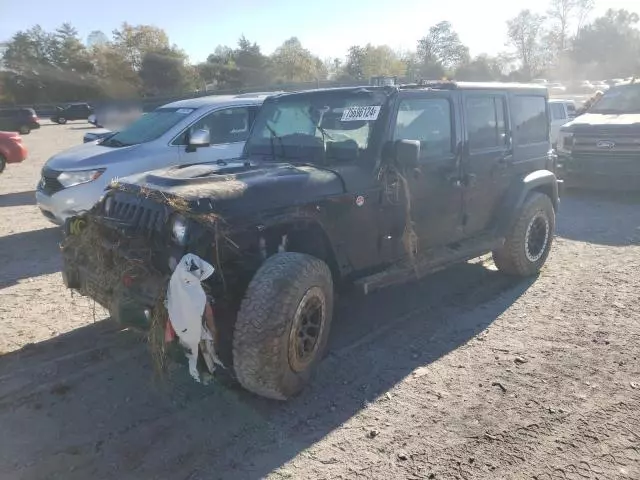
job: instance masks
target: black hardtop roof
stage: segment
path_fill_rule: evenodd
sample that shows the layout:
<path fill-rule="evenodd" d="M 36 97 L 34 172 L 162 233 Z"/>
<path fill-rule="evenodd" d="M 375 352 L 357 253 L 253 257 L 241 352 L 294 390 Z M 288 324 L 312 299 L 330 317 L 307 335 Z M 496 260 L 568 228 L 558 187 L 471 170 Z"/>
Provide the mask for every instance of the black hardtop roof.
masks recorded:
<path fill-rule="evenodd" d="M 388 86 L 376 86 L 368 85 L 344 87 L 335 87 L 305 90 L 276 94 L 271 98 L 281 98 L 291 96 L 327 93 L 352 93 L 381 91 L 390 93 L 413 90 L 496 90 L 522 91 L 533 92 L 545 95 L 547 94 L 547 88 L 543 85 L 520 83 L 492 82 L 464 82 L 442 81 L 429 81 L 412 84 L 405 84 Z"/>

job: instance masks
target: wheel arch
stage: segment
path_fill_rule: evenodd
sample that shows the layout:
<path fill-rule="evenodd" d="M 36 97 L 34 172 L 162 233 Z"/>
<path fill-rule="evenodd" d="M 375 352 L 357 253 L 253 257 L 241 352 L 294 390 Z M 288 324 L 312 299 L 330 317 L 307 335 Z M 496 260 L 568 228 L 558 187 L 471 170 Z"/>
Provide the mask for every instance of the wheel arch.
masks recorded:
<path fill-rule="evenodd" d="M 506 195 L 498 217 L 497 230 L 500 235 L 504 235 L 517 217 L 518 213 L 524 204 L 528 196 L 535 192 L 541 193 L 549 197 L 553 205 L 555 211 L 557 211 L 560 204 L 558 180 L 554 173 L 548 170 L 538 170 L 528 174 L 513 186 Z"/>

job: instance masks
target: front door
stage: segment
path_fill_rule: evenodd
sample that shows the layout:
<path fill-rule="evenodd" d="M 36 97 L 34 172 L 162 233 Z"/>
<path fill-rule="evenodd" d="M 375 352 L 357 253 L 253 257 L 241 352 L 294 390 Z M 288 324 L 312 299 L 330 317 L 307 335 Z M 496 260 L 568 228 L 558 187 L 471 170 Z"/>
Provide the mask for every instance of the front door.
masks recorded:
<path fill-rule="evenodd" d="M 497 208 L 508 187 L 513 157 L 512 144 L 506 95 L 489 92 L 464 92 L 463 99 L 467 139 L 463 164 L 464 220 L 465 237 L 481 234 L 490 228 Z"/>
<path fill-rule="evenodd" d="M 243 106 L 241 107 L 231 107 L 214 111 L 196 121 L 178 141 L 185 146 L 181 153 L 180 164 L 190 164 L 237 158 L 242 154 L 243 148 L 258 108 L 254 106 Z M 200 147 L 193 151 L 188 151 L 186 147 L 188 140 L 189 133 L 201 129 L 209 130 L 211 144 L 207 147 Z"/>
<path fill-rule="evenodd" d="M 393 128 L 393 140 L 420 140 L 421 152 L 418 168 L 411 172 L 405 172 L 406 185 L 410 193 L 411 207 L 409 212 L 400 211 L 403 227 L 411 220 L 418 239 L 418 250 L 422 253 L 431 248 L 456 242 L 462 234 L 461 222 L 462 218 L 462 193 L 459 184 L 459 164 L 456 153 L 458 141 L 456 137 L 459 128 L 456 112 L 456 96 L 450 92 L 439 92 L 409 91 L 401 94 L 398 103 L 396 119 Z M 403 188 L 404 181 L 399 181 L 399 188 Z"/>

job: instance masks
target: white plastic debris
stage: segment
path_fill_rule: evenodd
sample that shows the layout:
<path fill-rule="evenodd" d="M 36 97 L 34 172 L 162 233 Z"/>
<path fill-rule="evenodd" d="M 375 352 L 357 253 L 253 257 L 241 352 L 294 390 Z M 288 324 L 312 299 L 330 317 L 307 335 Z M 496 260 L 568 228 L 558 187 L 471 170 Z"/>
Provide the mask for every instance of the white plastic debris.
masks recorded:
<path fill-rule="evenodd" d="M 197 366 L 199 347 L 202 340 L 205 346 L 207 364 L 212 372 L 213 368 L 211 359 L 218 360 L 212 350 L 213 342 L 212 334 L 203 322 L 203 318 L 206 302 L 206 295 L 200 283 L 210 277 L 214 272 L 214 267 L 195 254 L 185 254 L 176 267 L 170 279 L 167 295 L 166 305 L 172 326 L 179 338 L 180 343 L 187 351 L 186 355 L 189 361 L 189 370 L 191 375 L 197 382 L 201 381 Z"/>

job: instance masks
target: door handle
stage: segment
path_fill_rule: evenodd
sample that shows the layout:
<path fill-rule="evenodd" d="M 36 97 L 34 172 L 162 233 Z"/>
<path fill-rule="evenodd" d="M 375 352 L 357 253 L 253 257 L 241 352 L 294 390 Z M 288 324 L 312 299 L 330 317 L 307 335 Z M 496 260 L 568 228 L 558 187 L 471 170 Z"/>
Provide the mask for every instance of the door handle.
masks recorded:
<path fill-rule="evenodd" d="M 513 160 L 513 152 L 511 151 L 507 151 L 503 156 L 499 158 L 498 163 L 503 166 L 509 163 Z"/>

